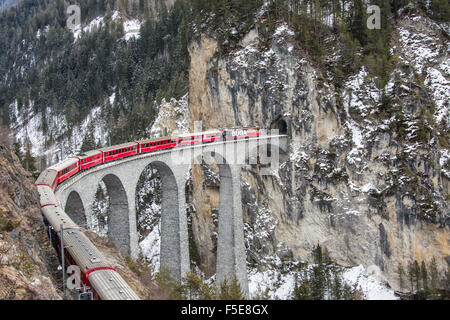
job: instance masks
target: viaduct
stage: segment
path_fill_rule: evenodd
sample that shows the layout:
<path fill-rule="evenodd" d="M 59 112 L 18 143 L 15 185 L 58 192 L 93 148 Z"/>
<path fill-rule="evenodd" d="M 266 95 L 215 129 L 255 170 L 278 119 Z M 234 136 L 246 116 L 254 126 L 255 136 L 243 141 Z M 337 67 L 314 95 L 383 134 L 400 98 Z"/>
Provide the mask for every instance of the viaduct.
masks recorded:
<path fill-rule="evenodd" d="M 136 216 L 136 191 L 138 182 L 143 172 L 149 165 L 158 170 L 162 181 L 161 250 L 160 256 L 161 266 L 167 266 L 174 277 L 180 279 L 190 268 L 188 233 L 186 210 L 185 186 L 189 170 L 193 163 L 215 163 L 219 166 L 220 186 L 218 240 L 216 274 L 217 284 L 226 279 L 237 278 L 244 293 L 248 296 L 248 284 L 242 210 L 241 187 L 241 169 L 244 164 L 261 165 L 261 170 L 266 170 L 268 176 L 279 169 L 279 164 L 286 160 L 287 148 L 287 135 L 268 135 L 263 133 L 259 138 L 203 144 L 140 155 L 102 165 L 79 174 L 60 185 L 55 193 L 60 205 L 78 225 L 89 225 L 92 218 L 91 206 L 94 202 L 97 189 L 101 180 L 105 183 L 110 199 L 110 208 L 108 224 L 108 235 L 122 252 L 127 252 L 135 259 L 138 255 L 138 240 Z"/>

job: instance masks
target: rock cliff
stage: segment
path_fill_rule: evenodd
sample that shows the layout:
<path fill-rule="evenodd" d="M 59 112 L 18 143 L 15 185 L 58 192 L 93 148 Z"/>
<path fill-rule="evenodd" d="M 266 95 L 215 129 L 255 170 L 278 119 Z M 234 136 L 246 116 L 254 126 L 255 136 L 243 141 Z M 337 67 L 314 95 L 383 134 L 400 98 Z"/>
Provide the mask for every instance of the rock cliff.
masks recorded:
<path fill-rule="evenodd" d="M 61 299 L 62 294 L 59 276 L 57 269 L 59 263 L 46 234 L 46 229 L 39 208 L 39 197 L 31 176 L 21 165 L 16 155 L 7 147 L 0 145 L 0 282 L 0 299 L 15 299 L 19 300 L 28 299 Z"/>
<path fill-rule="evenodd" d="M 328 248 L 333 259 L 343 266 L 363 265 L 398 290 L 398 270 L 401 265 L 405 269 L 413 260 L 428 261 L 434 256 L 437 260 L 439 271 L 444 274 L 448 267 L 450 248 L 448 193 L 449 167 L 448 140 L 449 63 L 448 30 L 427 18 L 413 16 L 400 19 L 393 34 L 392 51 L 397 60 L 389 82 L 383 90 L 378 89 L 364 67 L 336 88 L 325 70 L 320 69 L 311 62 L 287 25 L 281 22 L 268 44 L 263 42 L 258 30 L 251 30 L 240 42 L 238 48 L 226 54 L 220 54 L 216 40 L 204 34 L 189 46 L 191 58 L 189 104 L 191 130 L 195 121 L 201 121 L 205 130 L 222 127 L 258 125 L 262 128 L 276 128 L 289 135 L 291 143 L 287 159 L 272 177 L 262 176 L 258 168 L 244 167 L 241 187 L 244 206 L 245 232 L 248 263 L 261 269 L 281 259 L 293 259 L 311 262 L 312 247 L 319 244 Z M 201 263 L 210 275 L 215 269 L 214 240 L 216 229 L 214 222 L 218 199 L 218 185 L 205 185 L 208 168 L 193 173 L 193 203 L 195 208 L 193 227 Z M 419 52 L 431 53 L 427 57 L 419 56 Z"/>

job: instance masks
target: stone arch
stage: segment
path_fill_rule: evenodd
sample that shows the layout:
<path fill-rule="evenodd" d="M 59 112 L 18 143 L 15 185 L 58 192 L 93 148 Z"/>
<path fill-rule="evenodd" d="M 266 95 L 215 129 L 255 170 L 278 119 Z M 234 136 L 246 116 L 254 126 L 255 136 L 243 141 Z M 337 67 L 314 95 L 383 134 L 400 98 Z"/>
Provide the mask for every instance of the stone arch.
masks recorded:
<path fill-rule="evenodd" d="M 183 177 L 177 177 L 177 173 L 174 172 L 169 165 L 161 161 L 152 161 L 146 167 L 151 166 L 158 171 L 161 181 L 161 234 L 160 257 L 160 267 L 168 267 L 172 276 L 179 279 L 184 275 L 186 266 L 186 261 L 189 261 L 189 255 L 184 248 L 188 248 L 187 239 L 184 238 L 185 233 L 187 236 L 187 224 L 182 222 L 185 221 L 186 211 L 182 212 L 179 207 L 186 207 L 179 204 L 185 202 L 180 199 L 180 194 L 184 193 L 184 189 L 180 192 L 181 185 L 179 186 L 177 182 L 177 178 L 181 179 Z"/>
<path fill-rule="evenodd" d="M 194 159 L 194 164 L 201 164 L 204 159 L 207 164 L 215 163 L 218 167 L 220 180 L 219 195 L 218 237 L 217 246 L 216 273 L 216 281 L 218 285 L 226 278 L 230 280 L 235 277 L 241 285 L 243 292 L 248 293 L 248 282 L 246 268 L 246 260 L 243 228 L 241 190 L 240 182 L 241 166 L 238 164 L 230 164 L 225 157 L 215 151 L 206 151 Z"/>
<path fill-rule="evenodd" d="M 83 202 L 79 193 L 75 191 L 72 191 L 69 195 L 66 202 L 65 207 L 65 211 L 74 222 L 78 225 L 82 227 L 85 227 L 87 223 L 86 213 L 84 207 Z"/>
<path fill-rule="evenodd" d="M 108 236 L 112 239 L 119 250 L 126 253 L 130 253 L 130 241 L 129 206 L 126 191 L 120 179 L 115 174 L 108 174 L 102 178 L 102 180 L 106 186 L 110 201 L 109 207 L 108 230 Z"/>

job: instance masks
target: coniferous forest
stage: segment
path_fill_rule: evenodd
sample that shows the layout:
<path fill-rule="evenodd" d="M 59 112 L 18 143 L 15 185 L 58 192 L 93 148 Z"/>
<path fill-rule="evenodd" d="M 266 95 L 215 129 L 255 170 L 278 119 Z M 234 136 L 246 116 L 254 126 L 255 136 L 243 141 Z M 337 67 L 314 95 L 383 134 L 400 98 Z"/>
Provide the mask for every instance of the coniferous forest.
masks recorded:
<path fill-rule="evenodd" d="M 255 26 L 255 17 L 264 0 L 249 1 L 239 0 L 230 1 L 186 0 L 175 0 L 174 9 L 168 12 L 163 1 L 156 1 L 156 6 L 150 6 L 147 1 L 121 0 L 80 0 L 82 24 L 102 15 L 106 15 L 104 26 L 75 41 L 72 32 L 65 27 L 67 17 L 65 10 L 67 3 L 63 0 L 24 0 L 14 7 L 0 13 L 0 113 L 3 125 L 10 123 L 8 106 L 17 100 L 19 111 L 23 105 L 32 105 L 35 111 L 43 114 L 43 133 L 46 129 L 45 109 L 49 107 L 65 114 L 69 123 L 75 125 L 94 107 L 103 104 L 105 99 L 115 93 L 115 102 L 107 116 L 109 122 L 121 128 L 111 132 L 111 143 L 118 143 L 142 136 L 144 130 L 155 116 L 154 104 L 164 98 L 179 98 L 188 91 L 189 41 L 202 29 L 218 39 L 222 52 L 234 49 L 242 35 Z M 268 23 L 256 27 L 269 38 L 274 30 L 276 21 L 286 20 L 296 33 L 296 37 L 304 46 L 312 60 L 320 67 L 332 70 L 334 83 L 339 87 L 343 79 L 365 65 L 373 75 L 377 76 L 380 87 L 385 85 L 392 64 L 389 52 L 389 43 L 392 19 L 388 19 L 409 2 L 405 0 L 397 1 L 376 0 L 372 2 L 382 8 L 382 30 L 369 30 L 363 27 L 367 19 L 365 8 L 360 1 L 355 1 L 350 11 L 344 8 L 349 1 L 269 0 Z M 123 26 L 111 21 L 111 12 L 115 7 L 128 15 L 144 20 L 139 39 L 123 40 Z M 322 41 L 328 34 L 335 34 L 335 42 L 340 42 L 345 48 L 343 56 L 330 67 L 324 59 L 330 46 Z M 428 14 L 438 20 L 447 21 L 449 14 L 449 6 L 446 0 L 433 0 Z M 331 28 L 323 26 L 326 19 L 332 19 Z"/>

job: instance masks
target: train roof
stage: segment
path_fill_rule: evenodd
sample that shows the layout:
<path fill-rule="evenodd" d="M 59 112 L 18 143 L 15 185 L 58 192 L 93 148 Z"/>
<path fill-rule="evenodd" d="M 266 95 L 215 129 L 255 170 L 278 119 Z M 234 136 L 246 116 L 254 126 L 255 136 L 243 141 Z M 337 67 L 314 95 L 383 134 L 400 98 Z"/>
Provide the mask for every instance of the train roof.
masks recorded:
<path fill-rule="evenodd" d="M 162 137 L 158 138 L 148 139 L 145 140 L 137 141 L 137 143 L 142 144 L 154 142 L 169 140 L 173 139 L 173 137 Z"/>
<path fill-rule="evenodd" d="M 37 185 L 45 185 L 52 186 L 55 180 L 57 175 L 57 171 L 53 169 L 47 169 L 43 171 L 38 178 L 35 183 Z"/>
<path fill-rule="evenodd" d="M 181 138 L 193 136 L 199 136 L 205 134 L 202 132 L 196 132 L 194 133 L 189 133 L 176 136 L 176 138 Z"/>
<path fill-rule="evenodd" d="M 41 207 L 45 206 L 54 205 L 56 206 L 58 202 L 53 191 L 49 186 L 44 185 L 40 185 L 36 187 L 40 196 L 40 205 Z"/>
<path fill-rule="evenodd" d="M 61 225 L 62 225 L 65 230 L 70 229 L 78 229 L 79 227 L 65 212 L 63 209 L 58 206 L 49 205 L 40 209 L 49 223 L 54 229 L 59 234 Z"/>
<path fill-rule="evenodd" d="M 101 298 L 103 300 L 140 300 L 140 299 L 124 280 L 116 271 L 110 270 L 100 270 L 94 272 L 88 276 L 89 281 Z"/>
<path fill-rule="evenodd" d="M 102 152 L 99 150 L 91 150 L 93 151 L 88 151 L 80 155 L 79 157 L 82 158 L 88 157 L 100 154 Z"/>
<path fill-rule="evenodd" d="M 251 126 L 249 127 L 235 127 L 225 128 L 222 130 L 242 130 L 255 129 L 259 129 L 259 127 L 255 126 Z"/>
<path fill-rule="evenodd" d="M 107 147 L 100 149 L 98 150 L 102 152 L 107 152 L 115 150 L 129 147 L 133 147 L 137 145 L 137 142 L 131 142 L 127 143 L 119 145 Z"/>
<path fill-rule="evenodd" d="M 203 134 L 207 134 L 218 133 L 222 133 L 222 130 L 218 129 L 216 130 L 211 130 L 203 132 L 201 133 Z"/>
<path fill-rule="evenodd" d="M 76 158 L 69 158 L 49 168 L 50 169 L 56 170 L 58 172 L 65 169 L 70 166 L 74 164 L 78 164 L 78 159 Z"/>
<path fill-rule="evenodd" d="M 95 268 L 104 267 L 108 266 L 107 262 L 103 255 L 100 252 L 92 243 L 83 232 L 78 229 L 64 229 L 64 242 L 67 249 L 78 264 L 81 269 L 84 273 L 89 270 Z"/>

